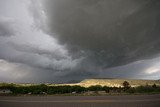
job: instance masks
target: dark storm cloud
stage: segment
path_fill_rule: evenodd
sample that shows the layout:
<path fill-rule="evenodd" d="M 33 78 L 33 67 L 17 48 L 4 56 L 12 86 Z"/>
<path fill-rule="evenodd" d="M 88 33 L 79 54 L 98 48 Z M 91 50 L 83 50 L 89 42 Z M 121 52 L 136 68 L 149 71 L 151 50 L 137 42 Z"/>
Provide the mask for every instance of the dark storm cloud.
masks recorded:
<path fill-rule="evenodd" d="M 160 60 L 159 56 L 160 46 L 160 10 L 160 2 L 157 0 L 22 0 L 24 1 L 16 0 L 4 0 L 0 2 L 0 75 L 0 81 L 23 82 L 31 82 L 35 83 L 46 82 L 59 82 L 78 81 L 87 78 L 96 78 L 100 77 L 107 78 L 137 78 L 156 79 L 160 78 Z M 151 58 L 156 57 L 155 60 Z"/>
<path fill-rule="evenodd" d="M 86 63 L 93 63 L 93 66 L 100 66 L 104 68 L 120 65 L 126 64 L 140 59 L 151 58 L 156 55 L 160 52 L 160 1 L 158 0 L 45 0 L 45 13 L 48 18 L 48 22 L 50 30 L 49 34 L 55 34 L 58 36 L 54 36 L 59 40 L 61 44 L 67 44 L 69 50 L 73 57 L 77 57 L 83 55 L 86 57 Z"/>

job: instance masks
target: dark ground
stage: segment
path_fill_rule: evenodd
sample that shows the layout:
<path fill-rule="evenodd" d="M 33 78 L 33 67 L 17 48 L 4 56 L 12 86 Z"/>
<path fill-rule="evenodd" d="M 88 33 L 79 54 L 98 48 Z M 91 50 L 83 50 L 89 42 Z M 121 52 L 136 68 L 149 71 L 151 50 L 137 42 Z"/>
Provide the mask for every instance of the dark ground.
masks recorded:
<path fill-rule="evenodd" d="M 119 96 L 15 96 L 17 97 L 11 96 L 0 96 L 0 107 L 160 107 L 160 95 L 123 95 Z"/>

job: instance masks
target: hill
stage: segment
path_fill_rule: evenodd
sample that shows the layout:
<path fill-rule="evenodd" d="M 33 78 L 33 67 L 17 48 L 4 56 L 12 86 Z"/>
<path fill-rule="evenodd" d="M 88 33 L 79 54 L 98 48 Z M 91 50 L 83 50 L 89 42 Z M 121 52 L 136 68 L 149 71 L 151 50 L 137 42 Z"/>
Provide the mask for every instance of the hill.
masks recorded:
<path fill-rule="evenodd" d="M 73 86 L 78 85 L 84 87 L 88 87 L 98 85 L 112 87 L 122 87 L 123 82 L 126 81 L 132 86 L 130 87 L 144 86 L 148 85 L 152 86 L 153 84 L 157 84 L 155 85 L 160 86 L 160 80 L 148 80 L 132 79 L 87 79 L 83 80 L 81 82 L 77 83 L 71 82 L 73 83 L 55 84 L 49 83 L 51 84 L 46 83 L 45 85 L 50 86 L 61 86 L 68 85 Z M 14 83 L 0 83 L 0 86 L 5 86 L 12 85 L 17 87 L 24 86 L 32 86 L 41 85 L 39 84 L 33 84 L 27 83 L 21 84 L 23 83 L 18 84 Z"/>
<path fill-rule="evenodd" d="M 142 80 L 138 79 L 140 80 L 136 79 L 137 80 L 133 79 L 86 79 L 84 80 L 79 83 L 67 84 L 62 84 L 65 85 L 79 85 L 85 87 L 93 86 L 94 85 L 98 85 L 112 87 L 118 87 L 122 86 L 123 82 L 125 81 L 129 82 L 129 83 L 132 87 L 143 86 L 157 84 L 155 85 L 160 86 L 160 80 Z"/>

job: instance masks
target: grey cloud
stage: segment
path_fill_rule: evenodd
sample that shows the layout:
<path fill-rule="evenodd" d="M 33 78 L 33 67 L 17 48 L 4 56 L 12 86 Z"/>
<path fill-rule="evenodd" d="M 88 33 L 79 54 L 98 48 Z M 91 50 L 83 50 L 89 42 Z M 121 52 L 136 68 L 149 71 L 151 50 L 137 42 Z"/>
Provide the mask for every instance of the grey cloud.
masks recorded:
<path fill-rule="evenodd" d="M 63 82 L 61 81 L 56 77 L 59 75 L 55 75 L 55 73 L 49 70 L 43 69 L 41 69 L 33 67 L 20 63 L 15 63 L 11 62 L 1 59 L 0 60 L 0 81 L 3 82 L 8 82 L 25 83 L 48 83 Z M 53 79 L 54 77 L 54 81 Z"/>
<path fill-rule="evenodd" d="M 36 10 L 41 7 L 39 3 L 39 1 L 23 1 L 21 2 L 17 0 L 16 0 L 11 3 L 8 1 L 3 2 L 4 6 L 0 7 L 2 8 L 0 12 L 1 13 L 0 20 L 0 32 L 2 28 L 2 30 L 3 36 L 16 35 L 8 38 L 0 37 L 0 59 L 2 59 L 10 62 L 11 63 L 20 63 L 31 67 L 37 69 L 37 68 L 41 69 L 45 71 L 52 71 L 53 75 L 56 72 L 61 72 L 62 75 L 64 73 L 63 72 L 68 70 L 69 72 L 77 66 L 77 65 L 81 60 L 81 58 L 74 59 L 70 56 L 65 48 L 57 43 L 54 39 L 50 37 L 46 34 L 40 29 L 40 26 L 34 24 L 38 24 L 43 23 L 44 16 L 43 18 L 41 12 L 43 11 L 41 11 Z M 15 9 L 15 11 L 9 11 L 8 8 L 13 9 Z M 33 15 L 35 19 L 33 19 L 32 15 Z M 40 12 L 38 13 L 36 15 L 36 12 Z"/>
<path fill-rule="evenodd" d="M 69 73 L 74 72 L 75 69 L 79 62 L 80 64 L 81 60 L 82 59 L 73 59 L 70 57 L 66 55 L 66 56 L 60 54 L 55 56 L 53 55 L 52 57 L 52 53 L 53 54 L 57 53 L 53 51 L 53 52 L 45 50 L 39 50 L 39 49 L 32 46 L 27 47 L 27 45 L 22 45 L 6 43 L 5 44 L 1 42 L 0 45 L 0 60 L 4 60 L 6 62 L 11 64 L 6 64 L 9 66 L 0 65 L 0 67 L 4 69 L 9 68 L 6 71 L 0 70 L 2 72 L 5 74 L 9 74 L 1 77 L 4 77 L 0 79 L 0 81 L 6 81 L 8 77 L 8 81 L 21 82 L 35 82 L 39 83 L 44 82 L 65 82 L 69 80 L 68 77 L 63 76 L 66 75 Z M 18 77 L 17 76 L 17 80 L 14 78 L 9 77 L 7 76 L 11 73 L 12 73 L 16 75 L 21 75 L 22 73 L 22 78 Z M 23 78 L 23 74 L 27 73 L 27 76 L 26 74 Z M 63 77 L 63 80 L 60 79 L 60 77 Z M 33 52 L 31 51 L 34 50 Z M 13 64 L 13 68 L 12 66 Z"/>
<path fill-rule="evenodd" d="M 49 58 L 53 59 L 53 58 L 57 60 L 66 59 L 64 58 L 70 57 L 66 55 L 67 53 L 62 52 L 63 50 L 61 48 L 52 50 L 48 49 L 43 49 L 37 46 L 27 45 L 28 44 L 24 45 L 20 45 L 13 43 L 11 43 L 12 46 L 15 50 L 27 53 L 30 53 L 40 55 L 45 56 Z"/>
<path fill-rule="evenodd" d="M 12 62 L 23 63 L 33 67 L 38 67 L 44 69 L 49 69 L 53 71 L 54 72 L 62 71 L 64 70 L 68 70 L 75 69 L 73 68 L 77 66 L 76 65 L 82 60 L 80 59 L 72 59 L 71 57 L 67 56 L 59 56 L 61 55 L 55 52 L 57 51 L 52 52 L 45 50 L 40 50 L 31 46 L 30 47 L 21 45 L 16 45 L 12 43 L 12 46 L 9 45 L 9 43 L 7 47 L 9 47 L 4 49 L 4 45 L 1 47 L 0 45 L 0 50 L 1 50 L 0 54 L 0 58 L 3 59 L 5 59 Z M 55 55 L 55 56 L 53 55 L 54 53 Z M 32 51 L 33 50 L 35 51 Z"/>
<path fill-rule="evenodd" d="M 5 21 L 0 19 L 0 36 L 11 36 L 15 35 L 16 30 L 15 29 L 14 22 L 10 21 Z"/>
<path fill-rule="evenodd" d="M 100 73 L 99 72 L 99 77 L 104 77 L 108 76 L 106 77 L 117 78 L 123 78 L 138 79 L 146 79 L 150 78 L 155 79 L 155 80 L 160 78 L 159 76 L 160 72 L 160 65 L 159 60 L 160 62 L 160 57 L 157 58 L 145 60 L 140 60 L 133 63 L 128 64 L 123 66 L 119 66 L 111 68 L 104 70 Z"/>
<path fill-rule="evenodd" d="M 86 59 L 86 62 L 89 61 L 88 63 L 93 62 L 95 63 L 93 65 L 101 66 L 102 64 L 104 68 L 125 64 L 142 59 L 151 58 L 156 55 L 160 52 L 160 35 L 159 37 L 160 31 L 160 10 L 160 4 L 159 0 L 140 0 L 142 1 L 134 0 L 79 0 L 45 0 L 45 13 L 49 20 L 48 21 L 50 31 L 49 33 L 57 35 L 53 37 L 55 37 L 59 40 L 61 44 L 67 44 L 68 48 L 73 56 L 78 57 L 80 52 L 84 51 Z"/>
<path fill-rule="evenodd" d="M 46 33 L 48 31 L 47 20 L 46 14 L 45 14 L 44 10 L 44 6 L 42 4 L 42 0 L 33 0 L 29 1 L 31 2 L 28 8 L 30 12 L 30 13 L 33 17 L 35 25 L 35 29 L 36 28 L 41 30 L 42 28 Z"/>
<path fill-rule="evenodd" d="M 0 77 L 0 81 L 3 82 L 15 82 L 22 83 L 29 82 L 33 81 L 32 76 L 34 76 L 34 73 L 35 69 L 23 64 L 19 63 L 14 63 L 7 61 L 3 59 L 0 59 L 0 75 L 1 73 Z M 37 78 L 36 76 L 35 78 Z"/>
<path fill-rule="evenodd" d="M 6 81 L 8 80 L 18 82 L 52 82 L 65 82 L 74 80 L 78 81 L 87 78 L 95 78 L 99 77 L 110 78 L 134 78 L 159 79 L 159 64 L 160 38 L 159 33 L 160 35 L 160 4 L 159 0 L 84 0 L 34 0 L 22 1 L 16 0 L 11 3 L 9 0 L 4 2 L 5 6 L 0 6 L 0 34 L 2 34 L 0 37 L 0 70 L 4 74 L 0 76 L 0 81 Z M 16 78 L 8 77 L 12 72 Z M 153 57 L 158 57 L 154 59 L 152 59 Z M 14 9 L 11 11 L 8 9 Z M 7 38 L 2 36 L 8 36 Z M 147 59 L 151 59 L 153 60 L 145 60 Z"/>

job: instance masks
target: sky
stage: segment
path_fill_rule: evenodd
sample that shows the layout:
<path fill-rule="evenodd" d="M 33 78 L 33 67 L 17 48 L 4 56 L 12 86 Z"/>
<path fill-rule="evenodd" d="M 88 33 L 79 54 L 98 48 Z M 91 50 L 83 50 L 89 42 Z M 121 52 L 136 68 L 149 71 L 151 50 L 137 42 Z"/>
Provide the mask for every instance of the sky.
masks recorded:
<path fill-rule="evenodd" d="M 63 83 L 79 81 L 90 78 L 116 78 L 139 79 L 154 79 L 152 80 L 160 79 L 160 0 L 0 0 L 0 82 L 34 83 Z"/>

